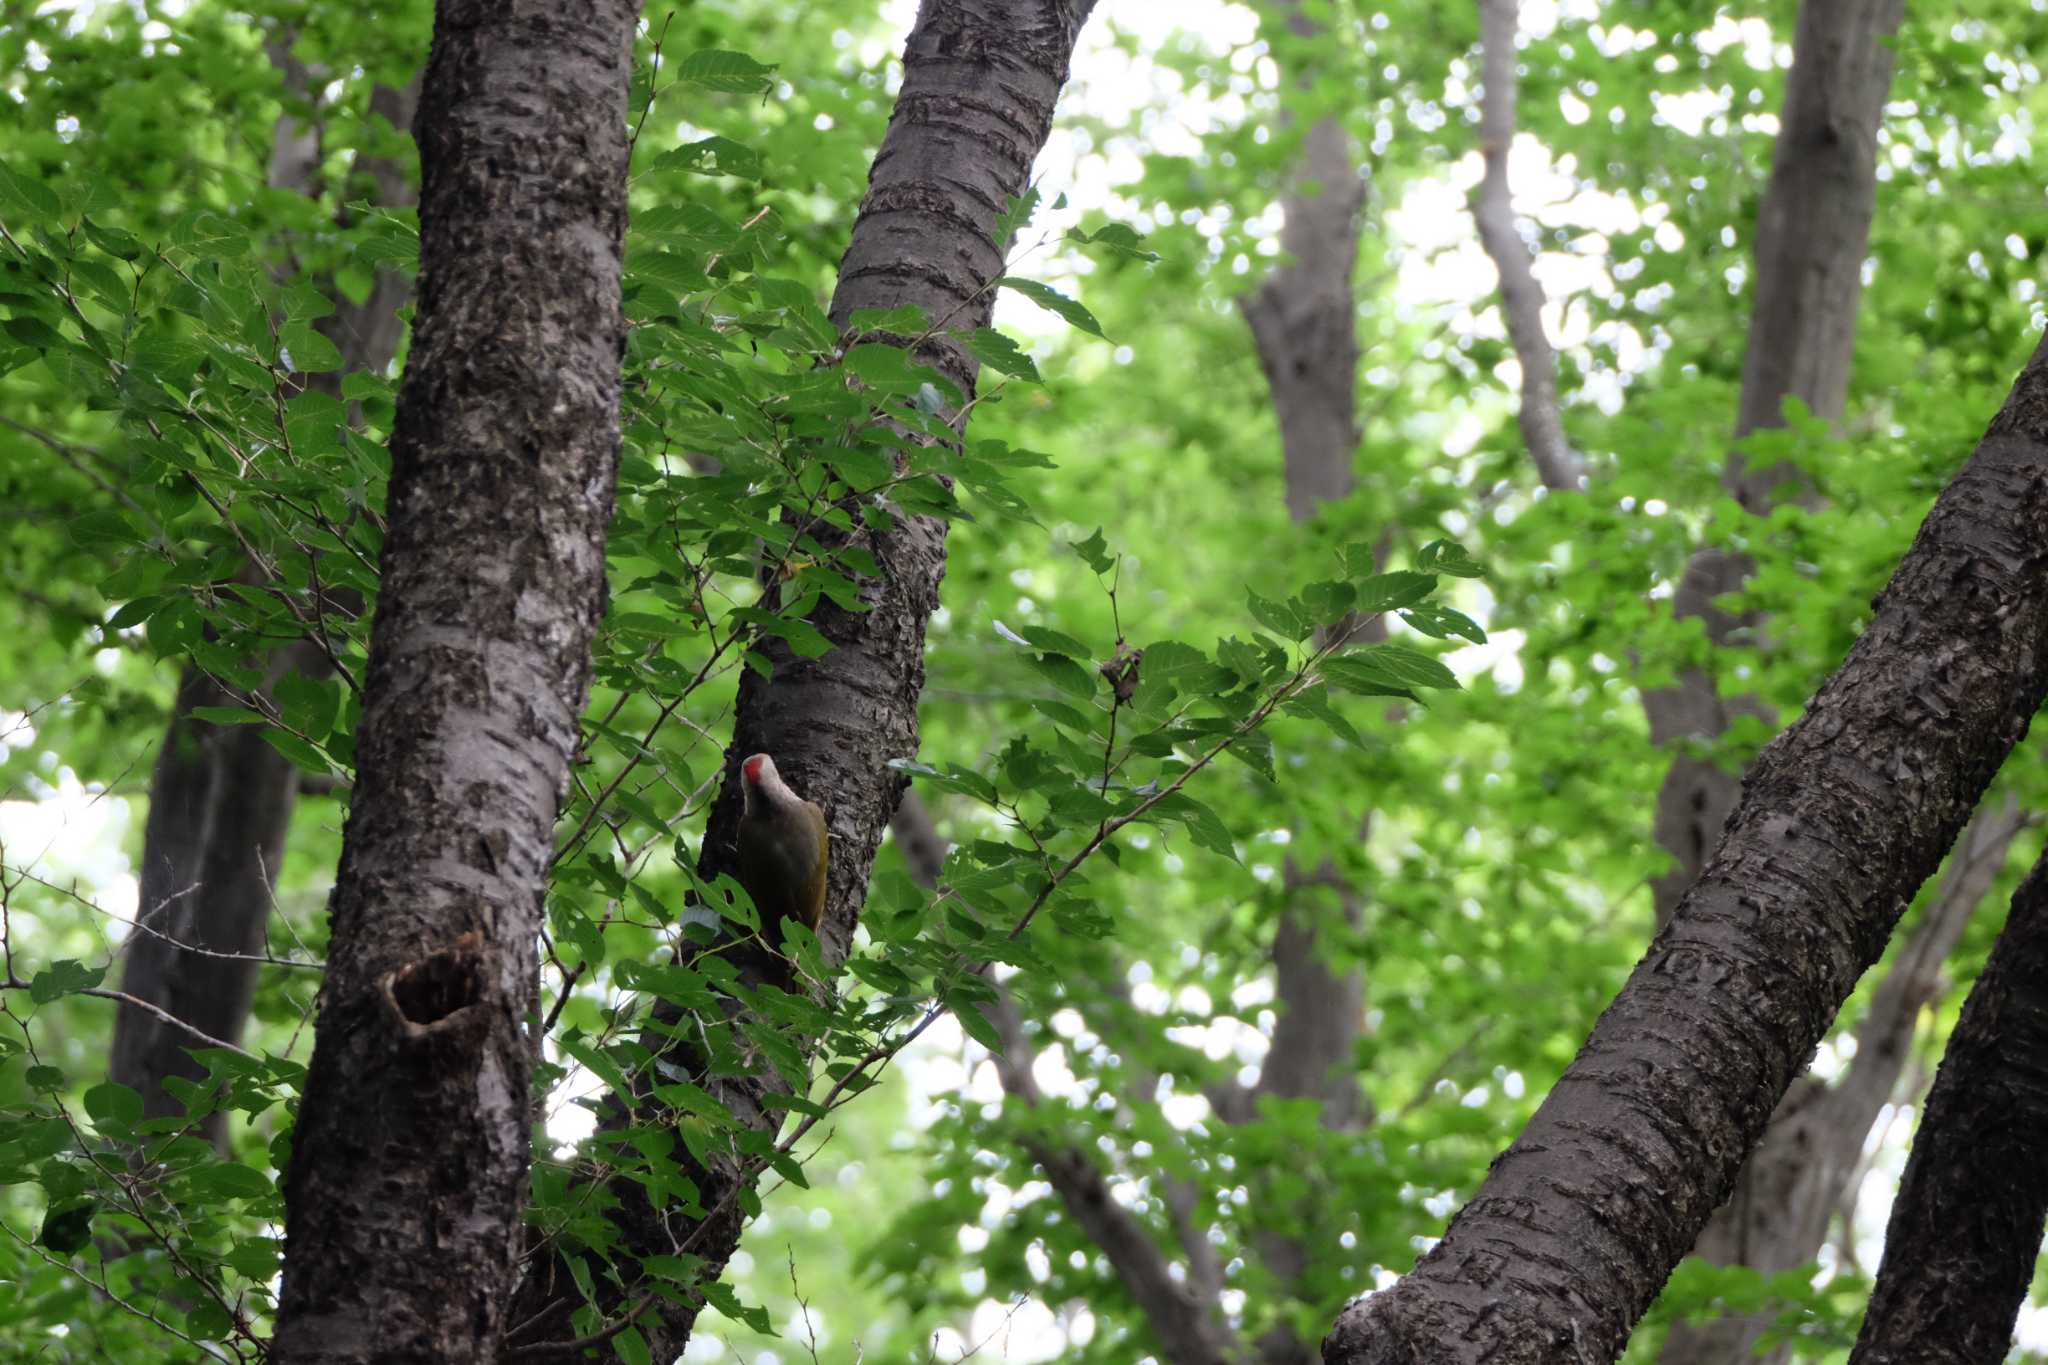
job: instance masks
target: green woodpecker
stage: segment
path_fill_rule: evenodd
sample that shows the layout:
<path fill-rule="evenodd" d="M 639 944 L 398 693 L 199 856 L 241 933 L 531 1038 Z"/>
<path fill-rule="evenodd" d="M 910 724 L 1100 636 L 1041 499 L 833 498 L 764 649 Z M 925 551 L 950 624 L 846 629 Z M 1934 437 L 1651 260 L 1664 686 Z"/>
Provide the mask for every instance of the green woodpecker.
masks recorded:
<path fill-rule="evenodd" d="M 800 799 L 781 779 L 771 755 L 757 754 L 745 759 L 741 767 L 744 808 L 737 835 L 739 878 L 759 912 L 763 934 L 770 946 L 779 950 L 783 940 L 782 924 L 786 920 L 798 920 L 815 933 L 821 921 L 826 898 L 829 836 L 824 814 L 817 804 Z"/>

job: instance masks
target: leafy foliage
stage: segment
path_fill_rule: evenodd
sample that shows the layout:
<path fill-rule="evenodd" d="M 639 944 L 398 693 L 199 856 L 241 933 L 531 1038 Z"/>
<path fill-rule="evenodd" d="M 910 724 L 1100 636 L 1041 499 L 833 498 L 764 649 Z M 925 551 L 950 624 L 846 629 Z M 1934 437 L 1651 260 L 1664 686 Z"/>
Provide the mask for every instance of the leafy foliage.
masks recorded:
<path fill-rule="evenodd" d="M 1159 42 L 1105 12 L 1065 118 L 1104 194 L 1082 214 L 1054 194 L 1012 205 L 1001 325 L 963 338 L 985 369 L 965 442 L 938 415 L 963 399 L 902 347 L 947 319 L 863 315 L 841 336 L 822 307 L 889 105 L 892 28 L 857 6 L 827 25 L 755 6 L 651 15 L 635 83 L 625 451 L 594 693 L 549 892 L 533 1223 L 542 1236 L 608 1246 L 603 1212 L 571 1178 L 581 1158 L 608 1162 L 662 1204 L 701 1205 L 673 1156 L 734 1143 L 769 1177 L 743 1266 L 709 1287 L 720 1337 L 898 1356 L 991 1332 L 991 1307 L 1037 1300 L 1069 1360 L 1129 1361 L 1151 1347 L 1143 1316 L 1025 1155 L 1025 1137 L 1089 1151 L 1162 1246 L 1185 1215 L 1217 1249 L 1242 1327 L 1317 1336 L 1341 1300 L 1408 1263 L 1569 1058 L 1646 937 L 1650 797 L 1668 760 L 1645 736 L 1640 692 L 1703 665 L 1759 709 L 1706 752 L 1739 767 L 1839 658 L 1929 499 L 1968 448 L 2039 317 L 2039 188 L 2001 124 L 2040 118 L 2038 15 L 1915 13 L 1901 51 L 1849 424 L 1837 433 L 1800 415 L 1747 447 L 1810 472 L 1825 502 L 1750 520 L 1718 492 L 1741 366 L 1749 228 L 1767 160 L 1791 7 L 1757 18 L 1670 4 L 1626 18 L 1577 11 L 1525 34 L 1523 112 L 1564 196 L 1532 210 L 1544 260 L 1590 262 L 1561 307 L 1567 427 L 1595 473 L 1583 494 L 1540 496 L 1515 431 L 1504 335 L 1465 238 L 1420 221 L 1469 167 L 1473 23 L 1455 8 L 1347 8 L 1308 88 L 1281 84 L 1297 38 L 1236 14 Z M 396 369 L 310 387 L 340 356 L 315 324 L 416 258 L 416 221 L 372 202 L 349 168 L 404 141 L 367 111 L 372 83 L 403 84 L 424 51 L 424 7 L 375 36 L 339 6 L 293 6 L 296 56 L 342 74 L 301 110 L 262 50 L 285 21 L 199 3 L 171 19 L 118 6 L 0 22 L 18 111 L 0 174 L 0 473 L 11 503 L 0 636 L 10 794 L 49 804 L 139 797 L 176 668 L 191 659 L 252 697 L 202 719 L 256 727 L 322 791 L 301 808 L 267 953 L 318 960 L 373 603 Z M 267 973 L 244 1051 L 208 1047 L 183 1118 L 152 1119 L 105 1077 L 107 918 L 6 832 L 7 989 L 0 1029 L 0 1240 L 10 1337 L 80 1356 L 257 1355 L 279 1267 L 279 1195 L 312 995 L 307 972 Z M 820 532 L 909 511 L 952 522 L 944 604 L 930 635 L 924 750 L 901 763 L 952 842 L 935 892 L 892 852 L 879 864 L 855 954 L 822 998 L 749 990 L 762 1023 L 703 1035 L 717 1061 L 764 1054 L 791 1080 L 789 1126 L 765 1140 L 693 1083 L 656 1076 L 674 1123 L 574 1147 L 599 1099 L 649 1068 L 637 1036 L 657 1000 L 705 1020 L 736 981 L 710 943 L 760 926 L 736 885 L 698 886 L 693 869 L 739 677 L 764 634 L 814 654 L 813 603 L 856 609 L 877 565 Z M 1314 116 L 1339 114 L 1368 156 L 1358 491 L 1290 524 L 1270 399 L 1231 300 L 1278 258 L 1271 207 Z M 1278 1014 L 1271 941 L 1285 910 L 1317 912 L 1323 961 L 1367 983 L 1355 1068 L 1370 1127 L 1327 1125 L 1314 1102 L 1268 1096 L 1225 1122 L 1215 1102 L 1259 1077 Z M 1781 1302 L 1817 1359 L 1839 1358 L 1861 1282 L 1684 1272 L 1654 1322 L 1717 1304 Z M 1687 554 L 1704 542 L 1751 554 L 1769 636 L 1712 653 L 1666 601 Z M 1016 1001 L 1053 1101 L 1003 1104 L 989 1074 L 996 986 Z M 322 124 L 320 193 L 266 189 L 265 155 L 287 108 Z M 1178 137 L 1101 95 L 1120 71 L 1177 91 Z M 254 691 L 282 641 L 323 641 L 330 671 Z M 701 1278 L 688 1253 L 615 1272 L 680 1294 Z M 1278 1235 L 1312 1248 L 1302 1277 L 1278 1277 L 1260 1250 Z M 191 1133 L 213 1109 L 233 1115 L 226 1156 Z M 2002 779 L 2023 801 L 2041 797 L 2030 756 Z M 1330 628 L 1368 616 L 1389 638 L 1357 645 Z M 814 942 L 789 945 L 809 976 L 827 977 Z"/>

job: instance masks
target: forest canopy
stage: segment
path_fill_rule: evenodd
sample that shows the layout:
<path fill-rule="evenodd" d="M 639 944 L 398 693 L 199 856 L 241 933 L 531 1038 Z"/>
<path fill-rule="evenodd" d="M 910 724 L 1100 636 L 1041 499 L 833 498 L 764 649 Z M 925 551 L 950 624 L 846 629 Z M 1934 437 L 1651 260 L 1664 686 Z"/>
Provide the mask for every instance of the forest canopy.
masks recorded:
<path fill-rule="evenodd" d="M 2048 1182 L 2045 770 L 2027 723 L 2048 687 L 2048 192 L 2039 151 L 2048 4 L 1288 1 L 632 5 L 74 2 L 0 10 L 0 491 L 0 1358 L 28 1360 L 1463 1361 L 2048 1360 L 2038 1255 Z M 822 812 L 831 860 L 811 921 L 776 913 L 741 850 L 756 752 Z"/>

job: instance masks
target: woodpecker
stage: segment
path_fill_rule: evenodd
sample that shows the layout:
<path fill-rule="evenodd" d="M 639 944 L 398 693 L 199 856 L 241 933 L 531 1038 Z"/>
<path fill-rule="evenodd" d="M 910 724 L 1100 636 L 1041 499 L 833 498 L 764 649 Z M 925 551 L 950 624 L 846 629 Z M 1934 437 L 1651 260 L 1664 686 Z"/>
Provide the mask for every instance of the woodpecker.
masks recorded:
<path fill-rule="evenodd" d="M 795 919 L 815 933 L 822 919 L 826 896 L 830 840 L 824 813 L 817 804 L 801 799 L 782 781 L 771 756 L 764 753 L 746 757 L 741 766 L 744 808 L 737 834 L 739 878 L 755 904 L 767 943 L 779 950 L 783 940 L 782 921 Z"/>

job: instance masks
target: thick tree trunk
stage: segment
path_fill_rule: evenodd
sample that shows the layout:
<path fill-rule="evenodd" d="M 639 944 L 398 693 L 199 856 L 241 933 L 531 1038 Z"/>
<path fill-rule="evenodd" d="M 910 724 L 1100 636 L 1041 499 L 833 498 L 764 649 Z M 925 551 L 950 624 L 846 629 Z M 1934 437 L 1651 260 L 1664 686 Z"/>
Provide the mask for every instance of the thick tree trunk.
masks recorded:
<path fill-rule="evenodd" d="M 1795 397 L 1822 420 L 1837 421 L 1844 411 L 1876 184 L 1876 138 L 1894 62 L 1888 42 L 1901 21 L 1904 0 L 1805 0 L 1800 9 L 1770 180 L 1760 205 L 1754 252 L 1756 279 L 1735 438 L 1782 424 L 1785 401 Z M 1811 1082 L 1791 1094 L 1730 1198 L 1703 1235 L 1695 1253 L 1717 1264 L 1748 1264 L 1773 1273 L 1805 1263 L 1816 1254 L 1850 1173 L 1864 1136 L 1897 1073 L 1874 1053 L 1832 1098 Z M 1660 926 L 1699 873 L 1740 793 L 1737 778 L 1708 757 L 1677 753 L 1658 795 L 1655 835 L 1675 866 L 1652 884 Z M 1745 702 L 1724 700 L 1707 670 L 1691 669 L 1675 687 L 1645 694 L 1652 740 L 1666 746 L 1716 738 Z M 1754 568 L 1749 558 L 1709 548 L 1693 555 L 1673 602 L 1677 615 L 1699 617 L 1716 647 L 1763 623 L 1713 606 L 1717 595 L 1740 590 Z M 1661 1356 L 1662 1365 L 1716 1365 L 1747 1356 L 1773 1315 L 1763 1314 L 1674 1327 Z M 1789 467 L 1750 469 L 1738 448 L 1728 456 L 1728 490 L 1752 513 L 1766 514 L 1784 490 L 1806 499 L 1813 495 Z M 1880 1004 L 1908 1012 L 1871 1024 L 1881 1034 L 1909 1031 L 1921 1001 L 1893 991 Z M 1945 903 L 1942 919 L 1959 927 L 1975 906 Z"/>
<path fill-rule="evenodd" d="M 286 1270 L 272 1357 L 278 1362 L 454 1362 L 495 1360 L 514 1266 L 530 1153 L 530 1024 L 538 993 L 535 949 L 554 826 L 587 695 L 591 640 L 605 604 L 605 553 L 618 450 L 627 146 L 625 105 L 638 3 L 610 0 L 565 9 L 539 0 L 441 0 L 415 130 L 422 157 L 420 306 L 393 436 L 388 522 L 358 740 L 359 768 L 332 905 L 333 931 L 316 1041 L 286 1177 Z"/>
<path fill-rule="evenodd" d="M 2006 1359 L 2016 1318 L 2031 1283 L 2048 1213 L 2048 858 L 2042 859 L 2016 893 L 2007 923 L 1963 1010 L 1925 1107 L 1888 1224 L 1883 1262 L 1850 1365 L 1996 1365 Z"/>
<path fill-rule="evenodd" d="M 840 270 L 829 316 L 843 330 L 857 311 L 915 306 L 946 331 L 919 347 L 916 357 L 972 396 L 979 365 L 957 337 L 987 323 L 1006 245 L 996 241 L 997 217 L 1028 188 L 1029 169 L 1050 131 L 1054 105 L 1091 0 L 924 0 L 905 47 L 903 84 Z M 819 932 L 828 965 L 842 961 L 851 943 L 879 842 L 907 782 L 888 762 L 916 754 L 925 633 L 945 567 L 944 523 L 901 514 L 891 531 L 858 533 L 883 572 L 861 585 L 866 611 L 854 613 L 823 600 L 808 619 L 833 645 L 818 659 L 799 659 L 777 638 L 755 644 L 772 664 L 772 681 L 749 669 L 742 679 L 725 783 L 708 821 L 698 872 L 705 880 L 736 871 L 735 836 L 741 809 L 737 759 L 753 752 L 770 752 L 793 788 L 825 809 L 833 838 L 827 910 Z M 615 1259 L 673 1255 L 683 1247 L 716 1279 L 736 1246 L 745 1220 L 739 1195 L 753 1180 L 737 1150 L 704 1162 L 678 1144 L 674 1156 L 710 1217 L 697 1220 L 673 1205 L 657 1211 L 636 1181 L 612 1181 Z M 515 1304 L 516 1345 L 534 1356 L 576 1336 L 569 1319 L 582 1297 L 561 1253 L 550 1246 L 529 1269 Z M 752 1056 L 742 1074 L 712 1073 L 704 1057 L 676 1050 L 662 1062 L 705 1088 L 764 1134 L 778 1129 L 782 1115 L 762 1098 L 787 1086 L 764 1057 Z M 674 1359 L 688 1341 L 702 1300 L 651 1302 L 600 1274 L 597 1305 L 610 1317 L 632 1311 L 657 1360 Z M 644 1098 L 635 1114 L 615 1104 L 605 1124 L 668 1124 L 663 1107 Z M 903 346 L 910 338 L 868 336 Z"/>
<path fill-rule="evenodd" d="M 1772 1275 L 1807 1264 L 1815 1258 L 1863 1160 L 1863 1148 L 1871 1126 L 1900 1086 L 1920 1012 L 1944 992 L 1943 964 L 2002 867 L 2011 843 L 2027 821 L 2009 800 L 2001 810 L 1982 806 L 1958 841 L 1940 889 L 1875 991 L 1855 1035 L 1855 1055 L 1845 1075 L 1831 1086 L 1812 1076 L 1801 1077 L 1781 1101 L 1761 1142 L 1744 1167 L 1732 1196 L 1715 1214 L 1693 1252 L 1717 1264 L 1742 1264 Z M 1666 1365 L 1676 1359 L 1706 1365 L 1770 1365 L 1790 1359 L 1788 1345 L 1759 1352 L 1756 1345 L 1779 1315 L 1768 1310 L 1701 1323 L 1679 1324 L 1667 1338 L 1662 1357 Z"/>
<path fill-rule="evenodd" d="M 216 1038 L 236 1041 L 244 1028 L 261 965 L 258 961 L 298 787 L 298 769 L 251 726 L 220 727 L 192 716 L 193 707 L 238 705 L 244 700 L 195 665 L 185 667 L 152 777 L 141 864 L 137 930 L 125 947 L 121 989 Z M 141 1093 L 148 1117 L 183 1113 L 183 1104 L 165 1089 L 167 1077 L 198 1079 L 206 1073 L 189 1055 L 192 1037 L 151 1012 L 124 1003 L 117 1008 L 109 1076 Z M 344 374 L 388 365 L 403 329 L 397 311 L 410 286 L 396 272 L 381 272 L 360 305 L 344 299 L 314 325 L 341 351 L 343 369 L 308 377 L 309 385 L 339 398 Z M 313 194 L 318 138 L 311 125 L 280 117 L 270 180 L 273 187 Z M 364 158 L 361 168 L 375 183 L 379 203 L 403 206 L 414 198 L 407 170 L 382 158 Z M 308 642 L 279 651 L 273 671 L 322 676 L 329 667 L 324 651 Z M 370 107 L 397 127 L 409 126 L 417 87 L 373 91 Z M 205 1118 L 201 1130 L 218 1145 L 227 1138 L 224 1112 Z M 280 52 L 278 62 L 303 86 L 305 72 Z"/>
<path fill-rule="evenodd" d="M 1397 1285 L 1344 1311 L 1323 1348 L 1329 1365 L 1579 1365 L 1616 1359 L 1640 1316 L 1732 1186 L 1739 1166 L 1861 973 L 1877 958 L 1907 900 L 1936 866 L 2048 691 L 2048 374 L 2048 338 L 2043 339 L 1971 458 L 1940 497 L 1875 608 L 1872 623 L 1799 720 L 1757 758 L 1718 850 L 1566 1072 L 1435 1248 Z"/>

